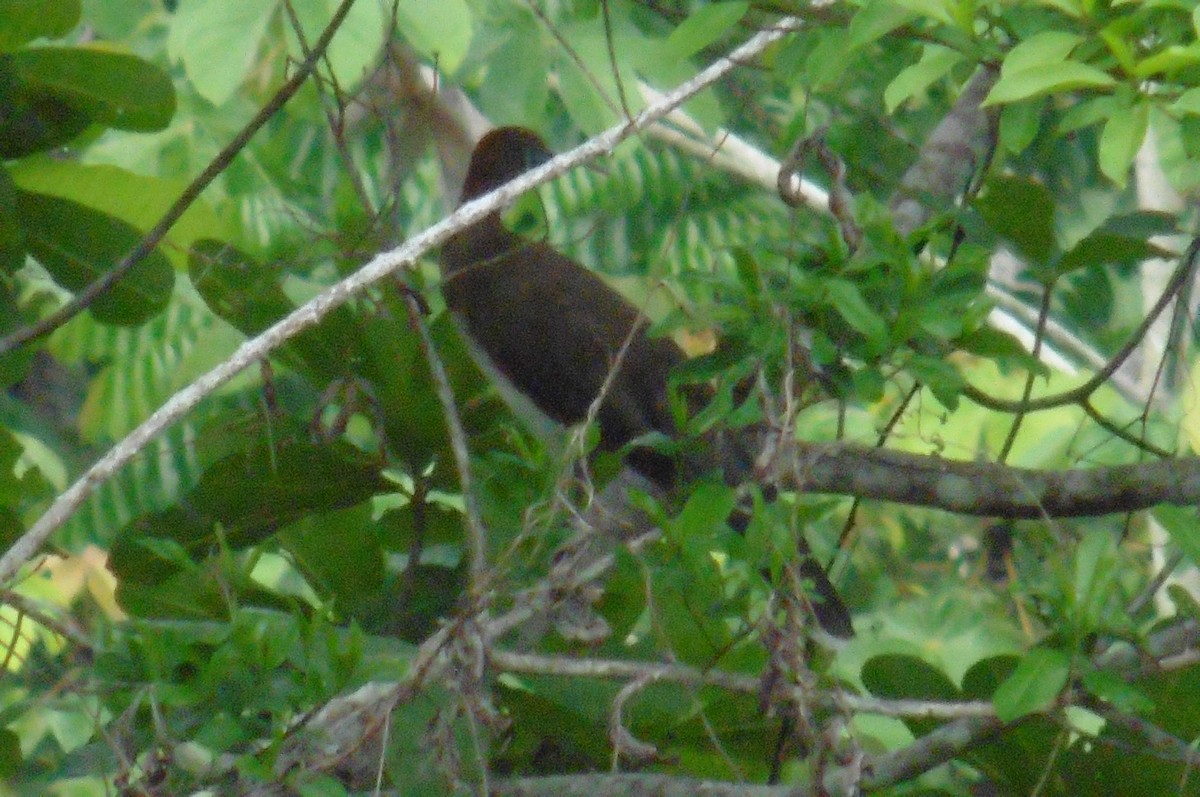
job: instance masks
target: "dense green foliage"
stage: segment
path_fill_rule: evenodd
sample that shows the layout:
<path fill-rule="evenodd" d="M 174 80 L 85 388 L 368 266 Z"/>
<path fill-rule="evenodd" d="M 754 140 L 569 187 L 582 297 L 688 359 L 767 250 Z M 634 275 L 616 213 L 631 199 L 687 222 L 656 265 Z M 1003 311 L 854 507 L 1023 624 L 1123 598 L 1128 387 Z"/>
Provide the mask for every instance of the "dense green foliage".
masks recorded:
<path fill-rule="evenodd" d="M 1182 253 L 1194 219 L 1169 198 L 1200 186 L 1200 11 L 1190 2 L 871 0 L 820 5 L 685 2 L 533 4 L 504 0 L 356 0 L 320 59 L 309 58 L 339 5 L 328 0 L 0 1 L 0 551 L 8 549 L 89 466 L 177 392 L 328 286 L 443 218 L 453 206 L 469 127 L 449 94 L 457 86 L 492 124 L 526 124 L 564 151 L 647 105 L 640 83 L 665 92 L 787 14 L 801 23 L 762 55 L 683 105 L 668 134 L 647 130 L 624 141 L 595 171 L 575 170 L 549 184 L 515 221 L 609 278 L 696 355 L 680 378 L 713 382 L 718 397 L 691 429 L 769 421 L 802 441 L 843 441 L 950 459 L 1056 470 L 1189 457 L 1200 443 L 1192 367 L 1191 275 Z M 892 794 L 1195 794 L 1200 715 L 1195 599 L 1173 579 L 1200 562 L 1195 508 L 1163 507 L 1095 518 L 986 519 L 854 498 L 867 487 L 761 502 L 744 538 L 725 526 L 734 491 L 714 481 L 692 485 L 678 507 L 645 506 L 663 530 L 660 541 L 618 553 L 597 608 L 611 633 L 586 645 L 547 628 L 471 636 L 547 579 L 584 491 L 574 457 L 529 435 L 477 371 L 444 311 L 434 253 L 333 310 L 214 392 L 101 485 L 0 594 L 0 794 L 234 792 L 274 779 L 305 795 L 369 792 L 361 771 L 406 794 L 478 793 L 482 780 L 627 769 L 740 783 L 804 784 L 865 756 L 861 785 Z M 403 685 L 367 770 L 314 755 L 282 767 L 316 710 L 372 681 Z M 812 646 L 792 604 L 775 596 L 804 532 L 854 609 L 858 638 L 836 653 Z M 906 178 L 964 88 L 995 69 L 977 129 L 963 131 L 952 185 Z M 148 251 L 139 242 L 262 107 L 275 107 L 264 125 Z M 800 139 L 812 145 L 795 170 L 848 202 L 836 212 L 784 204 L 772 183 Z M 12 339 L 130 260 L 113 285 L 45 334 Z M 468 501 L 437 381 L 444 365 L 470 450 Z M 967 741 L 922 755 L 912 741 L 957 723 Z M 764 179 L 745 154 L 707 156 L 728 132 L 771 165 Z M 1152 335 L 1142 324 L 1163 289 L 1182 302 Z M 487 572 L 471 573 L 469 517 L 486 531 Z M 898 231 L 895 198 L 914 195 L 928 213 Z M 308 58 L 316 71 L 285 104 L 269 105 Z M 1060 395 L 1100 372 L 1098 383 L 1032 413 L 1022 399 Z M 647 674 L 662 663 L 695 667 L 692 677 Z M 583 672 L 591 661 L 629 664 L 625 674 Z M 438 68 L 438 92 L 420 81 L 419 64 Z M 745 677 L 756 689 L 711 680 L 713 672 Z M 881 772 L 908 754 L 911 768 L 889 780 Z M 759 380 L 751 401 L 735 400 L 746 376 Z M 435 641 L 453 665 L 431 665 Z M 784 697 L 798 683 L 811 703 Z M 1015 324 L 996 327 L 997 304 Z M 601 483 L 613 463 L 592 462 Z"/>

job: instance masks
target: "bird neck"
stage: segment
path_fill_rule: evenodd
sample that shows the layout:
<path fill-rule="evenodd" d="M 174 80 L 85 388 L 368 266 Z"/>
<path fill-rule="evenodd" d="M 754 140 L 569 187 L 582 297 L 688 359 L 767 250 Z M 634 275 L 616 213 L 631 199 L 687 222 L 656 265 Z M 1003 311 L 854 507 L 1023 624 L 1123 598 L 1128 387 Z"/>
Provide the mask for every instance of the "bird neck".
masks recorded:
<path fill-rule="evenodd" d="M 524 239 L 507 228 L 504 224 L 500 212 L 495 212 L 455 234 L 443 246 L 442 263 L 447 276 L 453 275 L 459 271 L 508 253 L 524 245 Z"/>

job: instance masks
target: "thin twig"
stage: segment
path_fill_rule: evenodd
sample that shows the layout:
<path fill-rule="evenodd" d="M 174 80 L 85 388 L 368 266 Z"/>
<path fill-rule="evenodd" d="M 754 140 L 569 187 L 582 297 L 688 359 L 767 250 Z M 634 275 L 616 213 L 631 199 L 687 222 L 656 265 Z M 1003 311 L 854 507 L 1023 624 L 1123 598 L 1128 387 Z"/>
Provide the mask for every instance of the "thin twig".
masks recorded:
<path fill-rule="evenodd" d="M 964 386 L 963 394 L 973 402 L 987 409 L 1012 413 L 1041 411 L 1077 403 L 1089 397 L 1106 382 L 1139 346 L 1151 326 L 1191 276 L 1195 268 L 1200 248 L 1200 238 L 1196 238 L 1182 257 L 1179 264 L 1155 304 L 1119 351 L 1089 379 L 1077 387 L 1058 394 L 1021 401 L 1014 401 L 993 397 L 969 384 Z"/>
<path fill-rule="evenodd" d="M 483 596 L 484 577 L 487 564 L 487 537 L 473 495 L 469 451 L 466 440 L 466 434 L 456 407 L 453 391 L 444 366 L 437 352 L 422 314 L 418 301 L 406 293 L 405 300 L 409 315 L 410 324 L 418 334 L 422 350 L 430 369 L 436 393 L 441 405 L 459 478 L 464 505 L 465 523 L 470 553 L 470 579 L 471 595 L 478 600 Z"/>
<path fill-rule="evenodd" d="M 1046 321 L 1049 316 L 1051 301 L 1053 294 L 1053 282 L 1044 286 L 1034 337 L 1034 343 L 1031 353 L 1032 358 L 1037 359 L 1042 346 Z M 1022 409 L 1015 414 L 1008 432 L 997 457 L 997 461 L 1001 463 L 1006 461 L 1025 418 L 1026 410 Z M 1027 374 L 1020 403 L 1022 407 L 1027 406 L 1031 397 L 1034 384 L 1038 376 L 1037 372 L 1032 369 Z"/>

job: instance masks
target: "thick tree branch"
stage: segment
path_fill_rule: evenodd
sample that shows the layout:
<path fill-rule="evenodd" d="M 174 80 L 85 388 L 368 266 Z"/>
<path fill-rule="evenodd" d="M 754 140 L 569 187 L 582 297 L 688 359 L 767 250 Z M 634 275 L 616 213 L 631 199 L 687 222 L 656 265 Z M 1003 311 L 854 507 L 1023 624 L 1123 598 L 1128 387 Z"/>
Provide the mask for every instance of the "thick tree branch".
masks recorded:
<path fill-rule="evenodd" d="M 1200 504 L 1200 458 L 1182 458 L 1129 465 L 1049 471 L 1012 467 L 992 463 L 955 460 L 845 443 L 799 443 L 788 473 L 778 473 L 778 481 L 799 492 L 835 494 L 940 509 L 965 515 L 1003 517 L 1012 519 L 1085 517 L 1145 509 L 1162 503 L 1186 506 Z"/>

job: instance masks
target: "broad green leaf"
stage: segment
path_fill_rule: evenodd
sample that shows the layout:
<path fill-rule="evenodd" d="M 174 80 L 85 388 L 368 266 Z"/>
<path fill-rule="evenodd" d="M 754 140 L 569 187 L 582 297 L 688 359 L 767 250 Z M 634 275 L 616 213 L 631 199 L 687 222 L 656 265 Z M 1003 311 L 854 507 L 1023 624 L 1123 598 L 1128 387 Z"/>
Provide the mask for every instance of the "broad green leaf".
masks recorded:
<path fill-rule="evenodd" d="M 1181 119 L 1178 114 L 1169 113 L 1163 109 L 1156 107 L 1151 110 L 1152 125 L 1159 156 L 1159 162 L 1172 187 L 1181 194 L 1191 194 L 1196 186 L 1200 186 L 1200 159 L 1194 151 L 1192 142 L 1196 139 L 1191 129 L 1197 122 L 1193 114 L 1189 113 Z"/>
<path fill-rule="evenodd" d="M 1085 536 L 1076 549 L 1074 564 L 1072 620 L 1081 633 L 1089 633 L 1097 629 L 1110 593 L 1117 564 L 1115 539 L 1105 532 L 1094 532 Z"/>
<path fill-rule="evenodd" d="M 544 113 L 549 93 L 549 85 L 545 78 L 550 69 L 550 62 L 541 38 L 542 33 L 535 18 L 530 15 L 523 23 L 510 26 L 510 34 L 488 58 L 488 69 L 506 76 L 505 80 L 484 80 L 479 88 L 480 100 L 486 114 L 497 123 L 526 122 Z"/>
<path fill-rule="evenodd" d="M 78 23 L 81 13 L 80 0 L 0 0 L 0 52 L 11 50 L 37 38 L 55 38 L 64 36 Z"/>
<path fill-rule="evenodd" d="M 985 658 L 973 663 L 962 678 L 962 697 L 971 700 L 990 700 L 998 686 L 1011 676 L 1019 660 L 1017 656 L 1010 654 L 1000 654 Z"/>
<path fill-rule="evenodd" d="M 19 736 L 8 728 L 0 729 L 0 778 L 12 778 L 16 776 L 22 767 L 22 755 Z"/>
<path fill-rule="evenodd" d="M 890 0 L 869 0 L 854 16 L 849 24 L 847 46 L 851 49 L 856 49 L 879 39 L 913 20 L 918 16 L 916 12 Z"/>
<path fill-rule="evenodd" d="M 16 209 L 16 188 L 7 170 L 0 164 L 0 272 L 12 273 L 24 264 L 26 250 Z"/>
<path fill-rule="evenodd" d="M 189 249 L 189 277 L 211 310 L 248 336 L 257 335 L 295 310 L 295 305 L 279 286 L 283 275 L 278 268 L 264 264 L 226 243 L 203 238 Z M 359 342 L 356 319 L 348 308 L 342 306 L 332 311 L 314 328 L 304 330 L 281 346 L 279 352 L 284 362 L 305 371 L 318 385 L 348 375 L 353 352 Z"/>
<path fill-rule="evenodd" d="M 1086 64 L 1070 61 L 1055 65 L 1037 65 L 1014 71 L 1003 73 L 983 103 L 984 107 L 1015 102 L 1049 94 L 1085 88 L 1107 88 L 1116 84 L 1115 79 L 1103 71 Z"/>
<path fill-rule="evenodd" d="M 356 2 L 340 25 L 328 47 L 324 61 L 343 88 L 350 88 L 359 85 L 369 70 L 378 62 L 379 53 L 391 20 L 386 10 L 392 6 L 371 2 Z M 324 31 L 340 3 L 329 0 L 290 0 L 305 36 L 307 45 L 310 49 Z M 304 53 L 295 40 L 295 31 L 289 23 L 285 28 L 293 56 L 298 60 L 304 59 Z M 399 14 L 400 7 L 412 5 L 408 0 L 397 5 Z M 450 70 L 443 62 L 439 67 Z"/>
<path fill-rule="evenodd" d="M 642 34 L 623 16 L 616 16 L 612 20 L 616 38 L 623 43 L 616 51 L 618 59 L 614 66 L 610 57 L 608 34 L 603 23 L 599 19 L 567 25 L 563 31 L 582 67 L 577 65 L 574 58 L 560 56 L 559 73 L 565 83 L 558 93 L 584 130 L 597 132 L 606 127 L 621 113 L 621 97 L 625 100 L 631 112 L 637 113 L 645 103 L 637 87 L 637 75 L 634 69 L 633 56 L 644 51 L 648 44 Z"/>
<path fill-rule="evenodd" d="M 964 385 L 963 377 L 951 362 L 942 359 L 926 355 L 914 354 L 906 365 L 907 370 L 930 391 L 937 400 L 948 409 L 952 410 L 956 408 Z"/>
<path fill-rule="evenodd" d="M 1173 112 L 1196 115 L 1200 115 L 1200 88 L 1192 88 L 1183 92 L 1169 107 Z"/>
<path fill-rule="evenodd" d="M 1044 120 L 1044 100 L 1039 99 L 1005 105 L 1001 110 L 999 120 L 999 145 L 1004 151 L 1016 154 L 1022 153 L 1036 137 Z"/>
<path fill-rule="evenodd" d="M 0 116 L 0 159 L 20 158 L 35 153 L 49 150 L 68 142 L 80 134 L 92 122 L 89 114 L 65 97 L 44 86 L 31 84 L 20 74 L 10 55 L 0 54 L 0 106 L 4 111 Z"/>
<path fill-rule="evenodd" d="M 199 514 L 213 518 L 227 529 L 226 537 L 231 545 L 240 546 L 255 544 L 282 527 L 312 513 L 340 509 L 358 504 L 393 487 L 379 474 L 379 464 L 347 443 L 314 444 L 297 439 L 278 441 L 265 436 L 248 450 L 226 457 L 207 468 L 191 496 L 191 507 Z"/>
<path fill-rule="evenodd" d="M 854 283 L 839 279 L 826 280 L 824 285 L 828 293 L 830 302 L 838 312 L 852 327 L 863 335 L 875 350 L 879 350 L 887 343 L 888 327 L 883 318 L 870 306 Z"/>
<path fill-rule="evenodd" d="M 1188 69 L 1200 64 L 1200 45 L 1195 43 L 1187 45 L 1170 45 L 1138 62 L 1133 71 L 1135 76 L 1143 79 L 1159 73 L 1170 74 L 1183 69 Z"/>
<path fill-rule="evenodd" d="M 951 11 L 952 3 L 941 0 L 897 0 L 897 4 L 929 19 L 945 25 L 954 26 L 957 21 Z"/>
<path fill-rule="evenodd" d="M 280 539 L 284 547 L 291 553 L 293 562 L 323 599 L 332 598 L 340 617 L 352 616 L 360 607 L 371 602 L 383 587 L 385 572 L 384 554 L 372 522 L 370 503 L 364 502 L 349 508 L 327 512 L 316 512 L 281 530 Z"/>
<path fill-rule="evenodd" d="M 170 78 L 162 70 L 134 55 L 87 47 L 46 47 L 19 51 L 8 56 L 15 71 L 28 86 L 45 91 L 65 100 L 97 123 L 124 130 L 153 131 L 166 127 L 175 112 L 175 94 Z"/>
<path fill-rule="evenodd" d="M 1114 672 L 1096 669 L 1089 669 L 1082 674 L 1083 685 L 1095 696 L 1111 704 L 1121 711 L 1131 712 L 1144 715 L 1154 710 L 1154 702 L 1139 689 L 1127 682 L 1125 678 Z"/>
<path fill-rule="evenodd" d="M 976 202 L 976 207 L 987 223 L 1003 238 L 1010 242 L 1035 265 L 1044 265 L 1050 260 L 1055 248 L 1054 215 L 1055 208 L 1052 196 L 1044 185 L 1026 178 L 1003 176 L 988 181 L 985 192 Z"/>
<path fill-rule="evenodd" d="M 703 484 L 692 492 L 679 515 L 671 525 L 673 531 L 677 532 L 677 541 L 685 545 L 690 540 L 696 540 L 711 536 L 712 531 L 725 521 L 736 504 L 736 491 L 723 484 Z"/>
<path fill-rule="evenodd" d="M 119 220 L 71 201 L 35 193 L 19 191 L 17 206 L 29 251 L 47 270 L 58 284 L 71 291 L 78 291 L 94 282 L 116 265 L 137 246 L 143 235 L 138 230 Z M 166 257 L 156 248 L 125 274 L 111 289 L 97 297 L 89 306 L 90 314 L 103 323 L 126 325 L 140 324 L 160 312 L 168 303 L 174 284 L 174 271 Z"/>
<path fill-rule="evenodd" d="M 1035 648 L 1022 657 L 1015 670 L 997 689 L 992 699 L 998 716 L 1002 721 L 1008 723 L 1030 714 L 1040 712 L 1052 707 L 1069 680 L 1071 659 L 1062 651 L 1044 648 Z"/>
<path fill-rule="evenodd" d="M 1002 65 L 1002 74 L 1018 72 L 1030 68 L 1040 68 L 1065 62 L 1071 53 L 1084 39 L 1078 34 L 1065 31 L 1052 30 L 1039 32 L 1022 40 L 1005 56 Z"/>
<path fill-rule="evenodd" d="M 1167 593 L 1176 610 L 1176 615 L 1180 618 L 1189 618 L 1195 622 L 1200 622 L 1200 602 L 1181 584 L 1167 584 Z"/>
<path fill-rule="evenodd" d="M 1200 521 L 1194 509 L 1165 505 L 1161 505 L 1153 509 L 1154 518 L 1165 528 L 1172 540 L 1194 565 L 1200 565 Z"/>
<path fill-rule="evenodd" d="M 267 30 L 280 5 L 279 0 L 244 0 L 232 4 L 222 0 L 190 0 L 182 3 L 171 19 L 166 48 L 170 57 L 181 62 L 188 77 L 199 94 L 214 105 L 219 106 L 228 101 L 246 78 L 254 64 Z"/>
<path fill-rule="evenodd" d="M 1134 102 L 1131 107 L 1118 108 L 1105 124 L 1101 136 L 1099 148 L 1099 163 L 1102 172 L 1119 186 L 1124 186 L 1127 180 L 1130 167 L 1145 137 L 1149 119 L 1150 102 L 1143 100 Z"/>
<path fill-rule="evenodd" d="M 1070 107 L 1060 120 L 1056 128 L 1056 132 L 1061 135 L 1095 125 L 1106 120 L 1113 114 L 1117 104 L 1115 99 L 1111 96 L 1101 96 L 1086 99 Z"/>
<path fill-rule="evenodd" d="M 73 201 L 112 216 L 140 230 L 150 230 L 186 188 L 186 180 L 173 180 L 137 174 L 114 166 L 85 164 L 40 156 L 23 160 L 12 169 L 12 176 L 19 189 Z M 229 235 L 232 224 L 220 220 L 206 201 L 201 199 L 193 202 L 171 228 L 159 250 L 177 267 L 185 267 L 188 248 L 196 238 Z"/>
<path fill-rule="evenodd" d="M 741 20 L 749 7 L 749 3 L 742 0 L 728 0 L 702 6 L 676 27 L 661 46 L 664 57 L 676 60 L 689 58 L 717 40 Z"/>
<path fill-rule="evenodd" d="M 148 16 L 158 14 L 160 7 L 170 11 L 179 0 L 123 0 L 117 4 L 106 0 L 82 0 L 82 15 L 90 29 L 94 29 L 98 39 L 113 41 L 130 41 L 146 31 L 142 26 Z"/>
<path fill-rule="evenodd" d="M 394 5 L 398 29 L 407 41 L 419 52 L 437 63 L 439 70 L 452 75 L 462 63 L 467 54 L 474 27 L 474 22 L 470 9 L 465 0 L 405 0 Z"/>
<path fill-rule="evenodd" d="M 953 67 L 965 59 L 959 52 L 948 48 L 933 44 L 925 46 L 921 59 L 917 63 L 903 69 L 884 90 L 886 110 L 891 114 L 901 104 L 948 74 Z"/>
<path fill-rule="evenodd" d="M 1113 264 L 1125 264 L 1136 263 L 1149 258 L 1170 258 L 1172 253 L 1145 240 L 1102 231 L 1098 231 L 1086 237 L 1065 253 L 1058 266 L 1058 273 L 1065 274 L 1083 268 Z"/>
<path fill-rule="evenodd" d="M 979 356 L 994 359 L 1019 359 L 1024 364 L 1032 359 L 1027 349 L 1010 333 L 999 330 L 989 326 L 975 329 L 959 338 L 955 341 L 958 348 Z"/>
<path fill-rule="evenodd" d="M 961 699 L 959 689 L 945 673 L 922 659 L 913 656 L 892 653 L 874 656 L 865 662 L 860 673 L 861 680 L 868 690 L 878 698 L 893 700 L 912 700 L 953 701 Z M 934 720 L 909 719 L 904 722 L 914 734 L 924 734 L 940 724 Z"/>

